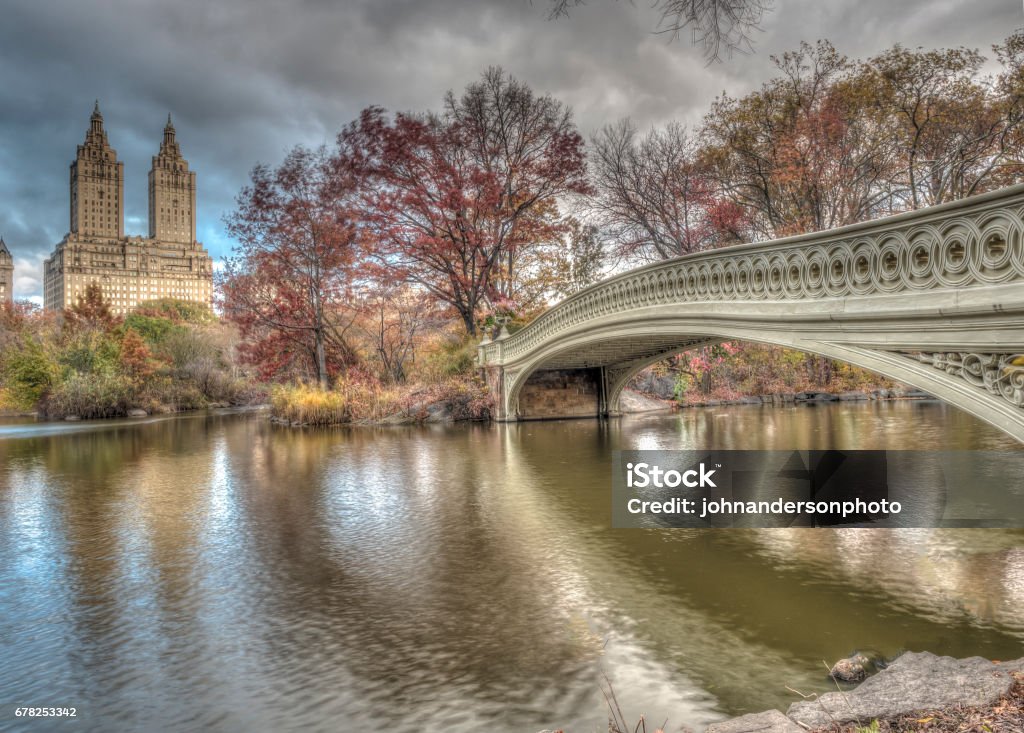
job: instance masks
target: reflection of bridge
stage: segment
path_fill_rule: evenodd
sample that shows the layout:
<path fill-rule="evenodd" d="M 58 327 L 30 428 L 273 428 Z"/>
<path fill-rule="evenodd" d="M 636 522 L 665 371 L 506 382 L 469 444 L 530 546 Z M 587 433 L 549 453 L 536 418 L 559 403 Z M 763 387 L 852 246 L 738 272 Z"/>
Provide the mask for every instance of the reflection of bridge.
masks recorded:
<path fill-rule="evenodd" d="M 762 243 L 735 246 L 661 262 L 618 275 L 565 299 L 519 332 L 479 346 L 479 357 L 502 420 L 616 414 L 622 386 L 640 369 L 677 352 L 725 340 L 741 340 L 781 345 L 847 362 L 919 388 L 986 421 L 1024 442 L 1024 184 L 957 202 L 833 230 Z"/>

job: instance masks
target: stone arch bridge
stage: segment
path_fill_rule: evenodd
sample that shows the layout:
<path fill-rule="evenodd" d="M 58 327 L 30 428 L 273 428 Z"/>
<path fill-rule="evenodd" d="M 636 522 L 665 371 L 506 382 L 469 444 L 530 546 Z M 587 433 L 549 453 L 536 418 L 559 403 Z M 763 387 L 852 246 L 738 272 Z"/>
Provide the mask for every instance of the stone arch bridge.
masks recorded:
<path fill-rule="evenodd" d="M 498 420 L 615 415 L 623 386 L 638 370 L 686 349 L 728 340 L 740 340 L 784 346 L 846 362 L 911 385 L 972 414 L 1024 442 L 1024 184 L 959 201 L 834 230 L 705 252 L 657 263 L 611 277 L 562 301 L 517 333 L 480 344 L 478 360 L 495 399 Z"/>

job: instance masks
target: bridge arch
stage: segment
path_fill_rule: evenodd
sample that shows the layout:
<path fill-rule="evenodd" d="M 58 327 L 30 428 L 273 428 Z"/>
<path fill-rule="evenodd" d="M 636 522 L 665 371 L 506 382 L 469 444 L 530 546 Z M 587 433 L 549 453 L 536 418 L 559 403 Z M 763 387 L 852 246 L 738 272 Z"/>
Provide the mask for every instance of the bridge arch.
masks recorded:
<path fill-rule="evenodd" d="M 659 263 L 615 276 L 561 302 L 515 335 L 480 345 L 479 358 L 498 405 L 498 419 L 513 420 L 531 416 L 520 409 L 524 391 L 539 374 L 570 373 L 595 380 L 593 415 L 614 413 L 624 384 L 640 368 L 695 346 L 731 339 L 779 345 L 849 363 L 915 386 L 986 421 L 1024 441 L 1024 185 L 962 201 L 836 230 L 760 244 L 731 247 Z"/>

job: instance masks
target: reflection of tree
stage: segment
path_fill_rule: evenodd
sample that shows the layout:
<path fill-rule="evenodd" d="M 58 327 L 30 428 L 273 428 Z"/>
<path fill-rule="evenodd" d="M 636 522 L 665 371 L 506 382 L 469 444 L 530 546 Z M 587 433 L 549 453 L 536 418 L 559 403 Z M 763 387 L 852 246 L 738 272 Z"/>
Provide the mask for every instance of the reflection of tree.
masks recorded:
<path fill-rule="evenodd" d="M 297 684 L 292 661 L 297 650 L 314 650 L 314 675 L 301 683 L 325 689 L 342 685 L 348 692 L 339 707 L 361 699 L 383 717 L 387 710 L 426 707 L 433 716 L 473 695 L 495 716 L 519 699 L 524 707 L 559 684 L 570 685 L 586 657 L 577 637 L 566 630 L 557 597 L 533 549 L 514 542 L 516 517 L 495 515 L 488 507 L 486 486 L 500 476 L 500 449 L 495 432 L 486 428 L 430 430 L 400 428 L 326 432 L 274 430 L 245 451 L 232 451 L 232 477 L 246 487 L 246 523 L 255 531 L 253 564 L 274 579 L 263 578 L 262 617 L 290 619 L 287 624 L 259 623 L 254 641 L 272 676 L 281 675 Z"/>
<path fill-rule="evenodd" d="M 693 689 L 713 690 L 723 708 L 736 712 L 778 705 L 784 694 L 776 681 L 820 691 L 819 660 L 870 644 L 889 654 L 910 645 L 950 653 L 998 655 L 1015 644 L 1012 614 L 1024 591 L 1012 581 L 1022 573 L 1021 532 L 933 536 L 923 562 L 914 536 L 832 531 L 714 532 L 608 530 L 610 451 L 626 447 L 752 447 L 844 445 L 866 432 L 864 415 L 833 406 L 793 413 L 745 408 L 683 412 L 681 416 L 489 426 L 314 431 L 286 429 L 252 418 L 191 418 L 43 438 L 0 441 L 0 498 L 28 485 L 47 541 L 37 549 L 57 579 L 38 590 L 65 635 L 60 652 L 32 647 L 55 661 L 45 672 L 90 692 L 103 719 L 143 686 L 151 718 L 179 723 L 185 715 L 220 716 L 225 700 L 247 711 L 230 713 L 231 727 L 247 719 L 284 720 L 299 699 L 316 701 L 303 723 L 342 718 L 349 727 L 416 726 L 431 729 L 463 715 L 540 729 L 573 699 L 583 729 L 600 706 L 595 660 L 603 658 L 623 700 L 679 705 L 703 715 L 708 701 Z M 880 428 L 870 441 L 891 440 L 898 428 Z M 14 525 L 0 500 L 0 534 Z M 664 686 L 630 677 L 640 669 Z"/>
<path fill-rule="evenodd" d="M 601 627 L 619 631 L 627 627 L 669 667 L 714 690 L 725 707 L 737 713 L 777 706 L 785 695 L 776 682 L 783 670 L 788 684 L 807 691 L 824 690 L 819 659 L 844 656 L 857 647 L 871 647 L 891 656 L 908 647 L 964 656 L 984 652 L 996 658 L 1019 645 L 1019 620 L 1012 620 L 1009 599 L 1021 597 L 1024 588 L 1012 589 L 1022 560 L 1009 561 L 1023 533 L 999 532 L 1007 556 L 969 585 L 946 597 L 946 613 L 936 614 L 935 592 L 916 593 L 920 583 L 904 582 L 921 570 L 913 542 L 892 544 L 883 540 L 870 554 L 843 545 L 849 537 L 899 536 L 880 530 L 600 530 L 609 523 L 611 452 L 626 448 L 884 448 L 898 434 L 901 445 L 915 446 L 913 432 L 930 422 L 915 415 L 928 405 L 911 404 L 806 406 L 782 410 L 744 407 L 686 411 L 677 416 L 628 418 L 599 430 L 592 423 L 570 422 L 511 425 L 507 464 L 535 480 L 517 486 L 541 504 L 538 513 L 555 519 L 565 550 L 578 559 L 576 573 L 587 581 L 589 611 Z M 963 426 L 938 435 L 919 433 L 920 447 L 936 448 L 972 433 L 980 446 L 991 436 L 967 415 Z M 982 564 L 981 555 L 973 556 L 970 543 L 957 542 L 951 555 L 967 568 Z M 979 621 L 979 616 L 962 609 L 987 606 L 1000 631 Z M 863 568 L 863 574 L 846 572 L 850 563 Z M 865 413 L 879 415 L 875 429 Z M 628 626 L 631 619 L 645 619 L 639 626 Z"/>

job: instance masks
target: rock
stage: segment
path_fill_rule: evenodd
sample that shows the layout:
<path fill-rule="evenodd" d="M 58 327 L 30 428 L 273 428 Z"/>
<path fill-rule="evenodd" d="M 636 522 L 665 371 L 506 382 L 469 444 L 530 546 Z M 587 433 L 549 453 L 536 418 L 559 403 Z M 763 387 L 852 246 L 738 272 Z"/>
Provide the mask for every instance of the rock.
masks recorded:
<path fill-rule="evenodd" d="M 771 710 L 761 713 L 749 714 L 710 725 L 705 733 L 805 733 L 804 729 L 784 714 L 776 710 Z"/>
<path fill-rule="evenodd" d="M 868 667 L 870 660 L 865 656 L 861 654 L 856 654 L 847 658 L 841 659 L 834 664 L 830 671 L 829 675 L 834 679 L 844 682 L 858 682 L 864 679 L 867 675 Z"/>
<path fill-rule="evenodd" d="M 63 419 L 66 421 L 79 421 L 81 420 L 80 416 L 76 415 L 66 415 Z"/>
<path fill-rule="evenodd" d="M 736 400 L 736 404 L 761 404 L 762 402 L 761 397 L 746 396 Z"/>
<path fill-rule="evenodd" d="M 825 727 L 859 720 L 864 721 L 914 712 L 936 710 L 957 705 L 972 706 L 988 706 L 1008 691 L 1013 684 L 1012 672 L 1024 671 L 1024 658 L 1012 662 L 996 663 L 977 657 L 960 660 L 927 653 L 907 652 L 896 659 L 885 669 L 868 679 L 851 691 L 826 693 L 813 700 L 796 702 L 789 707 L 787 715 L 794 721 L 809 728 Z"/>
<path fill-rule="evenodd" d="M 795 401 L 802 402 L 810 401 L 819 402 L 839 401 L 839 396 L 833 394 L 821 392 L 812 392 L 806 391 L 804 392 L 797 393 L 793 396 Z"/>
<path fill-rule="evenodd" d="M 796 394 L 784 393 L 780 395 L 782 403 L 788 403 L 796 401 Z"/>
<path fill-rule="evenodd" d="M 892 396 L 888 389 L 879 389 L 874 393 L 877 398 L 881 400 L 882 399 L 888 399 Z"/>
<path fill-rule="evenodd" d="M 845 392 L 838 395 L 838 399 L 841 401 L 864 401 L 869 399 L 867 394 L 860 392 Z"/>
<path fill-rule="evenodd" d="M 130 418 L 139 418 L 146 417 L 150 414 L 145 410 L 137 408 L 127 410 L 127 416 Z"/>
<path fill-rule="evenodd" d="M 453 421 L 452 406 L 446 402 L 438 402 L 427 405 L 425 409 L 426 415 L 423 422 L 432 423 L 445 423 Z"/>

